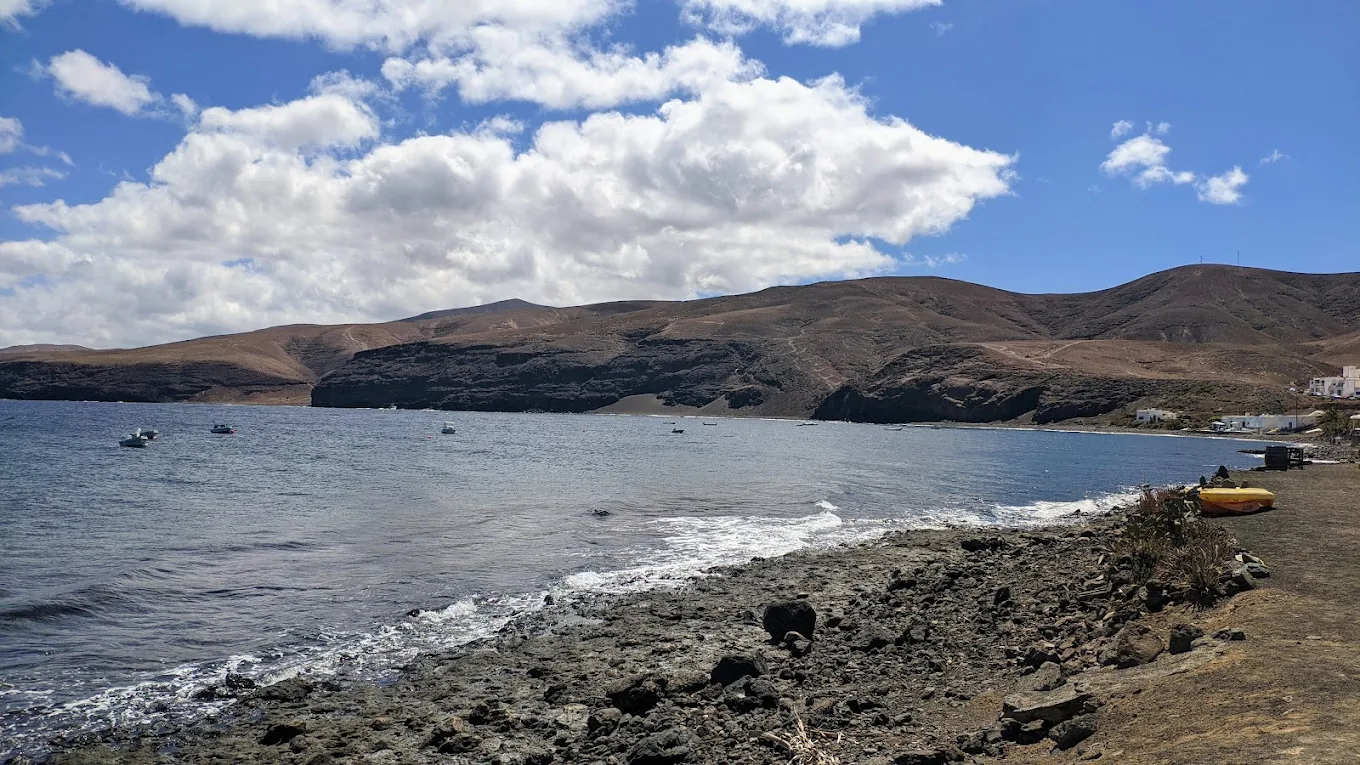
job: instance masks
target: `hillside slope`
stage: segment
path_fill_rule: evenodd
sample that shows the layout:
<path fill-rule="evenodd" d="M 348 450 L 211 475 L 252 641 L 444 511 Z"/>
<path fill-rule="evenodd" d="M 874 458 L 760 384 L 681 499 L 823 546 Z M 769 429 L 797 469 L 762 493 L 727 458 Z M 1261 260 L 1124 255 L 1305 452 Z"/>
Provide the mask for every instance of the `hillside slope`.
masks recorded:
<path fill-rule="evenodd" d="M 586 411 L 628 403 L 720 413 L 892 421 L 950 419 L 982 422 L 1027 417 L 1041 422 L 1098 416 L 1145 401 L 1199 410 L 1283 408 L 1285 387 L 1348 362 L 1360 335 L 1360 274 L 1311 275 L 1218 266 L 1190 266 L 1163 272 L 1096 293 L 1027 295 L 936 277 L 888 277 L 767 289 L 756 293 L 680 302 L 634 301 L 561 309 L 511 301 L 469 309 L 442 311 L 380 325 L 292 326 L 126 351 L 31 351 L 0 357 L 0 397 L 140 400 L 302 401 L 321 406 L 384 406 L 509 411 Z"/>

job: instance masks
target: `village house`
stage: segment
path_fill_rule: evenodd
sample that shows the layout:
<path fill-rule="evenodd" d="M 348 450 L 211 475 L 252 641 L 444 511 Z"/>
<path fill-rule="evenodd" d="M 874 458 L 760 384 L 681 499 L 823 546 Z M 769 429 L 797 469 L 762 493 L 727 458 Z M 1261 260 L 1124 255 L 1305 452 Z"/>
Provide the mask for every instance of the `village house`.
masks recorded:
<path fill-rule="evenodd" d="M 1338 377 L 1318 377 L 1311 380 L 1309 390 L 1309 395 L 1333 398 L 1349 398 L 1360 395 L 1360 366 L 1345 366 L 1342 371 L 1342 375 Z"/>
<path fill-rule="evenodd" d="M 1226 416 L 1211 424 L 1211 429 L 1218 432 L 1289 432 L 1302 430 L 1314 426 L 1324 414 L 1320 410 L 1305 414 L 1273 414 Z"/>
<path fill-rule="evenodd" d="M 1136 419 L 1139 423 L 1150 424 L 1166 422 L 1179 420 L 1179 413 L 1171 411 L 1153 408 L 1147 409 L 1140 409 L 1136 411 Z"/>

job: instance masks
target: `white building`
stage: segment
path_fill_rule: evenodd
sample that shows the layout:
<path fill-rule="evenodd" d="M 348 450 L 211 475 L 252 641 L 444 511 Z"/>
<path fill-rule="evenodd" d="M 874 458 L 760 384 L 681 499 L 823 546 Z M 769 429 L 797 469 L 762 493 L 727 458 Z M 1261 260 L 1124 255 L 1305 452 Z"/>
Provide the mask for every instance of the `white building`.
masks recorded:
<path fill-rule="evenodd" d="M 1323 414 L 1319 411 L 1306 414 L 1255 415 L 1226 416 L 1214 423 L 1214 430 L 1233 432 L 1285 432 L 1301 430 L 1315 425 Z"/>
<path fill-rule="evenodd" d="M 1136 418 L 1139 423 L 1159 423 L 1169 421 L 1175 421 L 1179 420 L 1179 413 L 1172 411 L 1151 408 L 1149 409 L 1140 409 L 1136 411 Z"/>
<path fill-rule="evenodd" d="M 1338 397 L 1349 398 L 1360 395 L 1360 366 L 1344 366 L 1340 377 L 1320 377 L 1312 379 L 1309 386 L 1310 395 L 1332 398 Z"/>

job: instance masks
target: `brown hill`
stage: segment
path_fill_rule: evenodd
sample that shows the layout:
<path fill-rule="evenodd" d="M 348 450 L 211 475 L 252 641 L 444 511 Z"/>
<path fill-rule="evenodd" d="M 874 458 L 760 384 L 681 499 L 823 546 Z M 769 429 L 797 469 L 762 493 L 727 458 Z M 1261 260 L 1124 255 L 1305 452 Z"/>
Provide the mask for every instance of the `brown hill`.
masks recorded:
<path fill-rule="evenodd" d="M 1147 400 L 1200 410 L 1285 407 L 1285 387 L 1345 362 L 1360 341 L 1360 274 L 1312 275 L 1216 266 L 1192 266 L 1159 273 L 1099 293 L 1026 295 L 935 277 L 890 277 L 767 289 L 757 293 L 681 302 L 629 302 L 560 309 L 512 301 L 485 307 L 432 313 L 389 324 L 284 327 L 134 350 L 26 354 L 0 360 L 0 396 L 31 398 L 118 398 L 122 400 L 299 400 L 310 390 L 312 403 L 323 406 L 399 406 L 487 410 L 588 411 L 604 407 L 679 406 L 710 412 L 902 421 L 935 419 L 1004 420 L 1027 415 L 1042 421 L 1103 415 Z"/>

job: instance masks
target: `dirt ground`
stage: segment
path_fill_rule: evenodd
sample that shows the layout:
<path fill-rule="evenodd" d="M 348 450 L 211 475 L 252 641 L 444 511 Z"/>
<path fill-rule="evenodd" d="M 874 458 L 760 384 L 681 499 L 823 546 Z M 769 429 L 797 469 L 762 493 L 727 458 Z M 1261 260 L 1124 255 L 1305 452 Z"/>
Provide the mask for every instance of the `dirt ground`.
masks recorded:
<path fill-rule="evenodd" d="M 1063 762 L 1097 759 L 1103 762 L 1191 765 L 1245 765 L 1249 763 L 1292 763 L 1322 765 L 1360 762 L 1360 469 L 1355 465 L 1312 466 L 1287 473 L 1242 473 L 1233 478 L 1277 493 L 1275 511 L 1218 521 L 1268 564 L 1273 575 L 1257 590 L 1237 596 L 1222 607 L 1203 613 L 1164 613 L 1164 622 L 1188 618 L 1211 633 L 1222 627 L 1240 627 L 1248 638 L 1196 660 L 1168 656 L 1134 675 L 1112 676 L 1099 734 L 1078 750 L 1059 756 L 1043 751 L 1018 752 L 1012 761 Z"/>

